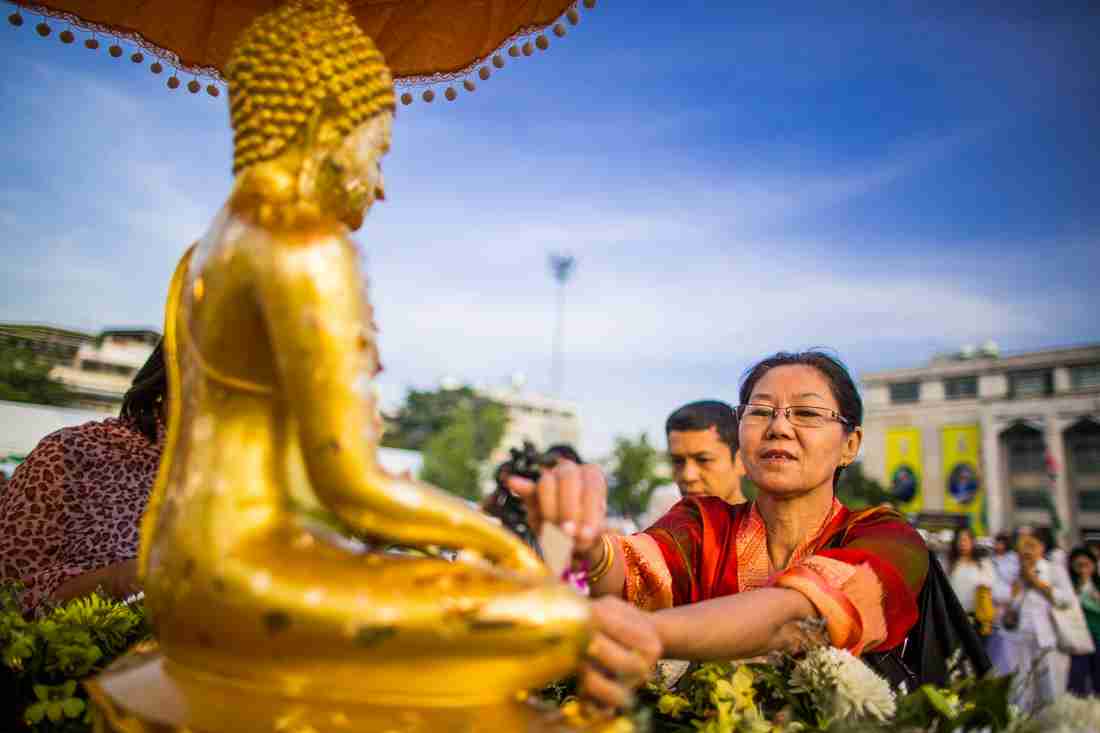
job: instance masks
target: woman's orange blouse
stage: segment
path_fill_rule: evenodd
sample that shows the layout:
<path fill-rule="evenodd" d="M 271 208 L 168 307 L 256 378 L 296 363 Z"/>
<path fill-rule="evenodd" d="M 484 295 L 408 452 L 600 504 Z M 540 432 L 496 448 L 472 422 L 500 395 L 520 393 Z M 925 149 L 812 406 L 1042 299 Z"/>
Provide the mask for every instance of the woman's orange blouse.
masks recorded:
<path fill-rule="evenodd" d="M 639 607 L 655 610 L 772 586 L 794 589 L 807 597 L 825 620 L 832 645 L 860 654 L 867 651 L 885 651 L 901 643 L 917 619 L 917 599 L 928 571 L 928 550 L 917 532 L 898 514 L 885 506 L 853 513 L 834 499 L 831 513 L 821 530 L 798 546 L 787 568 L 779 571 L 771 566 L 765 525 L 755 503 L 732 505 L 713 497 L 686 497 L 646 531 L 618 540 L 627 571 L 622 596 Z"/>

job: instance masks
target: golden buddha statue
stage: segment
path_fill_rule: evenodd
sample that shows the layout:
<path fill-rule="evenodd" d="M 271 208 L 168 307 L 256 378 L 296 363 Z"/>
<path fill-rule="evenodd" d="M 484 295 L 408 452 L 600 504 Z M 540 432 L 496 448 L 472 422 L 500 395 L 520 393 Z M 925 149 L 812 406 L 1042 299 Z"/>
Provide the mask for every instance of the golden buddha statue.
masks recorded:
<path fill-rule="evenodd" d="M 379 367 L 375 333 L 359 254 L 349 235 L 383 191 L 379 160 L 389 147 L 394 98 L 391 77 L 379 52 L 338 0 L 298 0 L 260 17 L 240 38 L 227 72 L 235 140 L 234 189 L 210 230 L 180 262 L 168 298 L 165 343 L 169 366 L 169 437 L 142 530 L 140 566 L 161 652 L 156 664 L 101 678 L 91 692 L 111 716 L 194 731 L 453 730 L 527 730 L 530 719 L 516 695 L 574 671 L 589 637 L 588 601 L 555 579 L 522 541 L 463 502 L 409 477 L 389 476 L 376 461 L 381 425 L 371 382 Z M 332 540 L 302 517 L 303 500 L 358 534 L 406 545 L 462 548 L 458 561 L 369 554 Z"/>

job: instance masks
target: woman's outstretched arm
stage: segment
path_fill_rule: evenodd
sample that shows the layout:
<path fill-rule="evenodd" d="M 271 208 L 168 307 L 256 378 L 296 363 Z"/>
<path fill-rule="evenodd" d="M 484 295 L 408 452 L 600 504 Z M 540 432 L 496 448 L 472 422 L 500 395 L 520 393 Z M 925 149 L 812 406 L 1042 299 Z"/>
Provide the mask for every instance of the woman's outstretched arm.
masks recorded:
<path fill-rule="evenodd" d="M 781 588 L 764 588 L 658 611 L 652 614 L 666 657 L 696 661 L 743 659 L 782 650 L 791 650 L 796 647 L 803 634 L 798 622 L 817 618 L 818 614 L 808 599 L 797 591 Z"/>

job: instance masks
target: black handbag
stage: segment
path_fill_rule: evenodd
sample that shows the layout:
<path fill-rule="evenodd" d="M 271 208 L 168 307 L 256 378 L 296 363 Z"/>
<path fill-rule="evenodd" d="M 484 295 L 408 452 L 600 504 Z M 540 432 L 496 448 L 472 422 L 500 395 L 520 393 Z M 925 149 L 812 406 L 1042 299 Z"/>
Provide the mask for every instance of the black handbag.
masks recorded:
<path fill-rule="evenodd" d="M 910 692 L 927 683 L 942 687 L 949 683 L 951 659 L 958 651 L 964 674 L 983 677 L 992 667 L 981 638 L 977 633 L 952 588 L 948 578 L 934 553 L 929 550 L 929 564 L 927 577 L 917 600 L 918 620 L 901 644 L 887 652 L 865 654 L 862 658 L 865 663 L 896 686 L 905 681 Z"/>
<path fill-rule="evenodd" d="M 860 658 L 870 667 L 896 687 L 904 683 L 910 691 L 929 683 L 940 687 L 947 686 L 950 675 L 949 665 L 955 652 L 960 652 L 960 661 L 966 674 L 982 677 L 992 668 L 984 643 L 973 627 L 971 620 L 959 601 L 947 576 L 934 553 L 928 550 L 928 571 L 924 585 L 917 598 L 918 619 L 901 644 L 887 651 L 866 653 Z M 832 548 L 840 548 L 847 533 L 843 531 L 833 536 L 826 545 Z"/>

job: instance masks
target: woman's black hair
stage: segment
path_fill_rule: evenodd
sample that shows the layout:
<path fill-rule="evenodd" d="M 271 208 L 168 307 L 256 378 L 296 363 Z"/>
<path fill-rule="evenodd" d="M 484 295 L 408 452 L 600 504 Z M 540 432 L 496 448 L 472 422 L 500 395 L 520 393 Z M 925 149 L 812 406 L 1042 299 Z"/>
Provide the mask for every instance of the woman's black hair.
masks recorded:
<path fill-rule="evenodd" d="M 1038 539 L 1043 546 L 1043 553 L 1044 557 L 1049 557 L 1050 553 L 1056 546 L 1054 534 L 1051 528 L 1045 527 L 1035 527 L 1033 530 L 1033 536 Z"/>
<path fill-rule="evenodd" d="M 1071 551 L 1067 560 L 1067 564 L 1070 577 L 1074 584 L 1075 588 L 1081 584 L 1081 580 L 1077 575 L 1073 567 L 1073 562 L 1076 557 L 1081 556 L 1086 557 L 1092 561 L 1094 566 L 1094 572 L 1091 578 L 1096 590 L 1100 592 L 1100 564 L 1088 549 L 1084 546 L 1078 546 Z"/>
<path fill-rule="evenodd" d="M 129 389 L 125 395 L 119 416 L 134 423 L 140 433 L 152 442 L 157 442 L 157 425 L 161 415 L 162 404 L 166 396 L 167 384 L 167 374 L 163 355 L 162 342 L 158 342 L 151 355 L 135 376 Z"/>
<path fill-rule="evenodd" d="M 780 352 L 764 359 L 748 370 L 742 380 L 739 396 L 740 405 L 746 404 L 749 400 L 756 383 L 771 369 L 783 366 L 800 365 L 813 367 L 825 376 L 829 383 L 831 391 L 839 407 L 838 413 L 848 422 L 841 425 L 846 433 L 850 433 L 862 425 L 863 411 L 862 400 L 853 379 L 844 364 L 837 358 L 818 350 L 809 350 L 800 352 Z M 838 466 L 834 474 L 833 486 L 835 491 L 844 467 Z"/>

